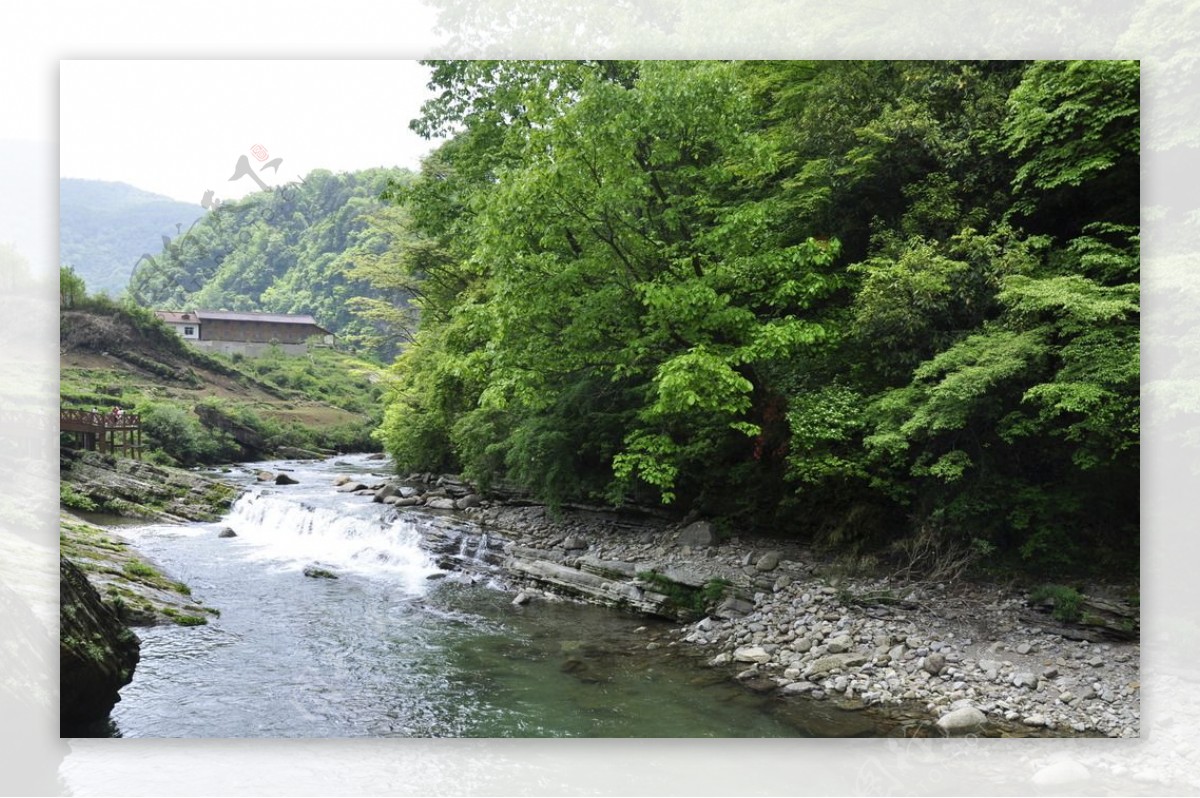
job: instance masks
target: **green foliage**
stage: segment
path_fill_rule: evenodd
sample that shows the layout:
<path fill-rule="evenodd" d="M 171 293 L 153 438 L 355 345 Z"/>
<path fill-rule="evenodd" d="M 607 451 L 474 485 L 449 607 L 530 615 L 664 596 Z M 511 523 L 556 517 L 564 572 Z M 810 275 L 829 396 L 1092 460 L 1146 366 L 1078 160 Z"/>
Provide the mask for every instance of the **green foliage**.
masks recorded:
<path fill-rule="evenodd" d="M 87 292 L 84 279 L 77 274 L 72 266 L 65 265 L 60 267 L 60 307 L 70 309 L 75 307 L 87 298 Z"/>
<path fill-rule="evenodd" d="M 159 464 L 188 466 L 229 462 L 249 455 L 227 430 L 206 426 L 196 414 L 195 390 L 209 387 L 201 371 L 235 378 L 243 388 L 257 388 L 287 402 L 206 399 L 199 403 L 261 435 L 265 448 L 255 454 L 265 454 L 273 447 L 289 446 L 316 451 L 364 451 L 376 448 L 372 435 L 381 418 L 381 366 L 329 348 L 315 348 L 303 356 L 268 355 L 262 358 L 240 359 L 204 353 L 186 344 L 149 310 L 103 298 L 88 298 L 78 311 L 63 312 L 62 335 L 71 348 L 87 351 L 107 351 L 139 370 L 132 381 L 127 370 L 63 368 L 60 390 L 63 407 L 86 409 L 119 405 L 140 414 L 144 457 Z"/>
<path fill-rule="evenodd" d="M 682 610 L 698 615 L 702 615 L 712 610 L 724 596 L 731 583 L 727 580 L 719 578 L 708 580 L 702 587 L 698 588 L 676 582 L 655 571 L 645 571 L 637 573 L 637 578 L 650 586 L 650 589 L 667 597 L 669 606 L 677 610 Z"/>
<path fill-rule="evenodd" d="M 386 356 L 394 353 L 399 342 L 385 327 L 399 317 L 380 313 L 381 306 L 402 314 L 412 296 L 401 286 L 374 286 L 371 279 L 380 272 L 376 262 L 394 244 L 392 231 L 371 219 L 384 208 L 379 198 L 390 182 L 405 183 L 410 175 L 406 170 L 372 169 L 338 175 L 321 169 L 308 174 L 303 182 L 249 195 L 242 200 L 226 202 L 168 243 L 159 254 L 141 260 L 130 278 L 128 293 L 141 305 L 159 308 L 217 309 L 311 314 L 345 342 Z"/>
<path fill-rule="evenodd" d="M 151 566 L 141 561 L 134 560 L 126 563 L 123 568 L 125 574 L 132 577 L 157 578 L 161 576 L 159 572 Z"/>
<path fill-rule="evenodd" d="M 366 360 L 351 357 L 327 348 L 313 348 L 304 356 L 291 356 L 278 351 L 254 358 L 236 360 L 230 355 L 230 362 L 243 373 L 251 375 L 261 382 L 279 389 L 281 396 L 308 396 L 345 410 L 366 415 L 377 415 L 382 393 L 379 383 L 381 368 Z"/>
<path fill-rule="evenodd" d="M 1080 185 L 1113 168 L 1130 156 L 1136 156 L 1139 148 L 1139 97 L 1140 71 L 1137 61 L 1089 61 L 1045 61 L 1031 65 L 1009 97 L 1010 115 L 1005 124 L 1006 146 L 1016 157 L 1027 157 L 1015 174 L 1014 185 L 1018 190 L 1028 187 L 1044 190 Z"/>
<path fill-rule="evenodd" d="M 432 98 L 412 126 L 426 136 L 449 134 L 416 179 L 389 190 L 395 207 L 373 217 L 386 246 L 360 273 L 379 288 L 407 292 L 420 319 L 376 308 L 409 342 L 393 368 L 379 435 L 402 469 L 462 471 L 482 483 L 511 479 L 552 504 L 577 499 L 661 503 L 723 516 L 722 521 L 817 537 L 861 556 L 908 540 L 914 561 L 936 570 L 940 552 L 964 564 L 984 559 L 1051 571 L 1136 561 L 1138 408 L 1137 66 L 1129 62 L 621 62 L 433 61 Z"/>
<path fill-rule="evenodd" d="M 862 478 L 866 476 L 864 465 L 857 453 L 861 432 L 865 425 L 862 405 L 863 397 L 852 389 L 833 384 L 794 397 L 788 406 L 787 419 L 790 441 L 787 461 L 789 478 L 801 484 L 817 485 L 828 479 Z"/>
<path fill-rule="evenodd" d="M 187 466 L 220 462 L 228 462 L 238 456 L 240 450 L 229 436 L 204 426 L 193 412 L 176 404 L 150 401 L 138 406 L 135 411 L 140 415 L 143 435 L 143 444 L 146 448 L 163 452 L 173 463 Z"/>
<path fill-rule="evenodd" d="M 193 626 L 206 625 L 208 622 L 204 616 L 192 615 L 180 612 L 176 609 L 172 607 L 164 607 L 162 610 L 163 614 L 169 618 L 174 623 L 181 626 Z"/>
<path fill-rule="evenodd" d="M 95 511 L 99 508 L 96 502 L 89 497 L 76 491 L 69 483 L 60 483 L 60 504 L 64 507 L 87 512 Z"/>
<path fill-rule="evenodd" d="M 1081 616 L 1080 606 L 1083 596 L 1073 588 L 1057 585 L 1043 585 L 1033 591 L 1030 595 L 1030 600 L 1035 603 L 1050 601 L 1053 605 L 1052 616 L 1059 620 L 1066 622 L 1075 622 L 1080 620 Z"/>

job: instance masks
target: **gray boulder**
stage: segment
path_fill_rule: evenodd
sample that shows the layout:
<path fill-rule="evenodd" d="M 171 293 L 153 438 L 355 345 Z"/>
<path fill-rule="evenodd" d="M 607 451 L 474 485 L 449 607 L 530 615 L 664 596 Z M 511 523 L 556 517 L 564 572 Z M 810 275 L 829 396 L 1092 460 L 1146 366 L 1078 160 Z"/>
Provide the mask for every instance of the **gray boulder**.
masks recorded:
<path fill-rule="evenodd" d="M 237 533 L 231 528 L 225 527 L 218 533 L 218 538 L 229 538 L 236 537 Z"/>
<path fill-rule="evenodd" d="M 697 521 L 688 525 L 680 532 L 677 543 L 681 546 L 697 547 L 712 546 L 716 545 L 718 541 L 717 535 L 710 522 L 706 521 Z"/>
<path fill-rule="evenodd" d="M 810 666 L 805 675 L 809 678 L 816 677 L 829 672 L 865 664 L 867 658 L 861 654 L 853 653 L 830 654 L 815 660 Z"/>
<path fill-rule="evenodd" d="M 662 576 L 674 583 L 694 588 L 704 588 L 715 576 L 711 571 L 694 568 L 687 565 L 668 564 L 658 569 Z"/>
<path fill-rule="evenodd" d="M 750 602 L 735 596 L 730 596 L 719 605 L 714 614 L 719 618 L 730 619 L 745 616 L 754 610 L 754 604 Z"/>
<path fill-rule="evenodd" d="M 948 713 L 940 718 L 935 725 L 946 734 L 962 734 L 980 730 L 987 722 L 987 716 L 977 708 L 970 706 L 963 706 Z"/>
<path fill-rule="evenodd" d="M 274 480 L 275 484 L 280 485 L 290 485 L 299 484 L 297 480 L 285 473 L 279 473 Z"/>
<path fill-rule="evenodd" d="M 781 556 L 778 551 L 769 551 L 759 557 L 754 567 L 759 571 L 764 572 L 768 572 L 777 568 L 780 562 Z"/>
<path fill-rule="evenodd" d="M 841 635 L 829 641 L 827 645 L 827 649 L 830 654 L 841 654 L 849 651 L 854 645 L 852 638 L 847 635 Z"/>
<path fill-rule="evenodd" d="M 760 646 L 749 646 L 736 649 L 733 653 L 733 660 L 737 662 L 742 662 L 765 663 L 771 660 L 771 655 L 765 649 Z"/>
<path fill-rule="evenodd" d="M 1020 688 L 1024 687 L 1032 690 L 1037 688 L 1038 684 L 1038 680 L 1037 676 L 1030 672 L 1019 672 L 1013 676 L 1012 682 L 1014 686 Z"/>
<path fill-rule="evenodd" d="M 793 695 L 799 695 L 808 693 L 815 689 L 817 685 L 809 681 L 795 681 L 787 684 L 780 688 L 779 693 L 786 696 Z"/>

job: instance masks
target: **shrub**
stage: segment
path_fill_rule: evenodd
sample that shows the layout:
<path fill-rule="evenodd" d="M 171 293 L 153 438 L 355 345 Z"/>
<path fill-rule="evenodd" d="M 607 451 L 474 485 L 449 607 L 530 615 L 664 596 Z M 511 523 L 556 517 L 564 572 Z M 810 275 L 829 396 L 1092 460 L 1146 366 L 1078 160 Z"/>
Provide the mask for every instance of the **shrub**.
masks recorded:
<path fill-rule="evenodd" d="M 205 431 L 196 417 L 177 405 L 161 403 L 151 403 L 137 408 L 141 418 L 141 426 L 150 448 L 158 449 L 177 461 L 189 465 L 200 462 L 206 447 L 203 441 Z"/>
<path fill-rule="evenodd" d="M 74 490 L 74 488 L 69 484 L 63 482 L 60 486 L 60 504 L 66 507 L 87 512 L 98 510 L 98 505 L 91 498 Z"/>
<path fill-rule="evenodd" d="M 667 596 L 669 605 L 677 609 L 685 609 L 697 614 L 705 614 L 722 598 L 731 583 L 727 580 L 718 578 L 710 579 L 702 588 L 696 588 L 675 582 L 667 577 L 654 571 L 644 571 L 637 574 L 638 578 L 652 585 L 654 590 Z"/>
<path fill-rule="evenodd" d="M 1040 603 L 1049 600 L 1053 605 L 1052 616 L 1063 622 L 1074 622 L 1080 620 L 1081 616 L 1080 606 L 1083 596 L 1075 589 L 1059 585 L 1043 585 L 1032 592 L 1030 598 L 1035 603 Z"/>

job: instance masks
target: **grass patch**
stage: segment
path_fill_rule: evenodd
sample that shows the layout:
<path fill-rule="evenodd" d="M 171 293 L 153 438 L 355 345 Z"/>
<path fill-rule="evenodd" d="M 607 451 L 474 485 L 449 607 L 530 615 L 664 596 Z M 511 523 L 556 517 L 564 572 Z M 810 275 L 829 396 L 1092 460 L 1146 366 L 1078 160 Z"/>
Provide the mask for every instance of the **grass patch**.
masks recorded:
<path fill-rule="evenodd" d="M 1081 621 L 1080 605 L 1083 597 L 1076 589 L 1060 585 L 1044 585 L 1031 592 L 1030 599 L 1035 603 L 1042 603 L 1048 601 L 1052 603 L 1052 616 L 1058 620 L 1069 623 Z"/>
<path fill-rule="evenodd" d="M 195 626 L 204 625 L 208 623 L 207 619 L 201 616 L 182 613 L 171 607 L 166 607 L 162 609 L 162 614 L 176 624 L 182 626 Z"/>
<path fill-rule="evenodd" d="M 156 579 L 162 576 L 157 570 L 145 563 L 140 561 L 130 561 L 124 565 L 123 571 L 127 576 L 151 579 Z"/>
<path fill-rule="evenodd" d="M 696 614 L 704 614 L 713 608 L 725 594 L 726 590 L 731 584 L 728 580 L 718 578 L 709 580 L 702 587 L 698 588 L 678 583 L 655 571 L 638 572 L 637 577 L 653 586 L 654 591 L 666 596 L 670 607 L 691 611 Z"/>
<path fill-rule="evenodd" d="M 76 491 L 69 483 L 62 483 L 60 486 L 60 505 L 68 508 L 87 512 L 98 510 L 98 504 L 89 497 Z"/>

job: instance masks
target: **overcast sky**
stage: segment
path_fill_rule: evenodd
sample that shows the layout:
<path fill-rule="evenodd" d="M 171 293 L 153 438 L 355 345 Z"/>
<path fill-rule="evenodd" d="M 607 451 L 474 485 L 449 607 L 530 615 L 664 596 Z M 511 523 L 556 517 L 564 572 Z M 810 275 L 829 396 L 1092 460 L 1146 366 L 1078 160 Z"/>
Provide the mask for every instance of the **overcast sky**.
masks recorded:
<path fill-rule="evenodd" d="M 428 70 L 415 61 L 62 61 L 60 68 L 60 175 L 66 177 L 120 181 L 180 200 L 199 203 L 207 190 L 219 199 L 236 199 L 261 187 L 246 171 L 232 181 L 242 156 L 258 179 L 269 187 L 296 180 L 317 167 L 339 172 L 381 166 L 419 167 L 420 159 L 435 145 L 410 132 L 408 124 L 428 96 Z"/>

